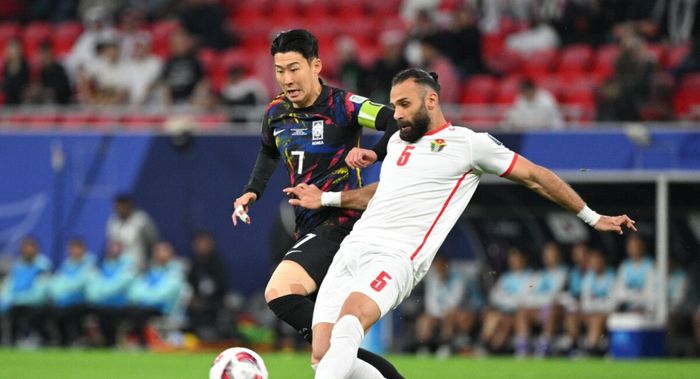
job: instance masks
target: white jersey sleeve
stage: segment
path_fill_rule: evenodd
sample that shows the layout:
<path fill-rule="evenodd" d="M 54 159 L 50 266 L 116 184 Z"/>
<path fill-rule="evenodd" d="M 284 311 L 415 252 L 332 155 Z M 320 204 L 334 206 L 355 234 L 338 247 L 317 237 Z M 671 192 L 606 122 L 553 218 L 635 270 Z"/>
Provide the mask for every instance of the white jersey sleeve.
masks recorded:
<path fill-rule="evenodd" d="M 488 133 L 473 133 L 471 140 L 472 144 L 472 160 L 474 169 L 482 173 L 486 173 L 504 176 L 508 174 L 512 169 L 517 159 L 517 154 L 506 147 L 499 141 Z"/>

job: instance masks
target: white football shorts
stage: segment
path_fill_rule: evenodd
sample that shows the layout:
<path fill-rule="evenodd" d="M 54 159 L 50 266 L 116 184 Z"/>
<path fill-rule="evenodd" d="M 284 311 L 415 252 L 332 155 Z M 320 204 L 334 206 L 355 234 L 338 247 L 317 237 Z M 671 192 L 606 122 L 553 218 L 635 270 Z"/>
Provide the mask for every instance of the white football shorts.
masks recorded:
<path fill-rule="evenodd" d="M 412 292 L 414 279 L 413 268 L 411 261 L 404 253 L 387 251 L 388 249 L 362 243 L 343 244 L 336 254 L 332 263 L 320 287 L 315 306 L 312 325 L 320 323 L 335 323 L 339 316 L 342 306 L 349 295 L 353 292 L 359 292 L 365 294 L 377 304 L 381 311 L 381 317 L 399 305 Z"/>

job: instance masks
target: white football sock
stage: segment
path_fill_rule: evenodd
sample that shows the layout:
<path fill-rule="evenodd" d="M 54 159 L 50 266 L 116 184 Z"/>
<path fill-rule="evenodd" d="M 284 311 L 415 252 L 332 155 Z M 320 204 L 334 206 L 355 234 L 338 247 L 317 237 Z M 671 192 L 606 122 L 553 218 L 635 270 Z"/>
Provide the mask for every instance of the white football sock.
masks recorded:
<path fill-rule="evenodd" d="M 319 363 L 316 370 L 315 379 L 348 379 L 350 376 L 357 361 L 357 352 L 362 340 L 364 337 L 364 330 L 358 318 L 351 315 L 345 315 L 339 319 L 332 329 L 330 345 L 329 349 Z"/>

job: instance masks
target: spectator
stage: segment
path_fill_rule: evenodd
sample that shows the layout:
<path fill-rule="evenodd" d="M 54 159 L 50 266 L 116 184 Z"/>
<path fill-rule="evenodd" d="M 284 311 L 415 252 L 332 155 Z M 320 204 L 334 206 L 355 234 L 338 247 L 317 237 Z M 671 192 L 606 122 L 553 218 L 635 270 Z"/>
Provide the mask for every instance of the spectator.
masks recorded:
<path fill-rule="evenodd" d="M 93 65 L 97 61 L 99 43 L 104 40 L 113 39 L 117 37 L 117 31 L 112 27 L 109 13 L 103 7 L 94 7 L 85 11 L 84 16 L 84 20 L 85 30 L 75 42 L 70 52 L 63 62 L 70 79 L 74 82 L 78 80 L 80 73 Z"/>
<path fill-rule="evenodd" d="M 88 300 L 95 309 L 105 346 L 112 347 L 116 345 L 117 339 L 117 329 L 126 315 L 124 308 L 127 304 L 127 298 L 128 292 L 136 276 L 137 268 L 132 257 L 124 252 L 124 246 L 120 241 L 110 240 L 107 246 L 106 254 L 99 268 L 92 276 L 86 294 Z"/>
<path fill-rule="evenodd" d="M 218 323 L 220 311 L 224 308 L 224 298 L 228 289 L 227 279 L 229 275 L 225 264 L 217 252 L 215 242 L 211 234 L 207 232 L 200 232 L 195 235 L 192 246 L 194 253 L 192 264 L 189 270 L 187 280 L 193 291 L 193 295 L 188 309 L 190 317 L 191 326 L 199 338 L 213 340 L 219 335 Z"/>
<path fill-rule="evenodd" d="M 150 257 L 151 248 L 159 240 L 159 234 L 156 226 L 148 214 L 144 211 L 137 208 L 132 197 L 126 194 L 117 195 L 114 202 L 114 212 L 110 217 L 107 224 L 107 239 L 111 241 L 116 241 L 122 243 L 124 249 L 138 267 L 143 266 Z"/>
<path fill-rule="evenodd" d="M 139 337 L 139 341 L 142 346 L 147 346 L 146 328 L 149 320 L 156 316 L 164 316 L 170 318 L 179 317 L 184 308 L 182 302 L 185 279 L 181 263 L 175 260 L 175 255 L 172 245 L 166 242 L 160 242 L 154 248 L 153 258 L 149 269 L 138 277 L 130 289 L 128 295 L 131 306 L 129 313 L 131 324 Z"/>
<path fill-rule="evenodd" d="M 38 54 L 39 70 L 39 80 L 32 92 L 32 100 L 38 103 L 59 104 L 63 105 L 67 104 L 71 101 L 72 91 L 67 74 L 63 67 L 54 57 L 50 44 L 46 43 L 42 43 L 39 48 Z"/>
<path fill-rule="evenodd" d="M 145 21 L 143 13 L 139 8 L 127 8 L 121 13 L 119 26 L 120 38 L 120 47 L 121 59 L 126 61 L 133 58 L 136 53 L 136 44 L 147 38 L 150 42 L 150 33 L 144 29 L 146 29 Z"/>
<path fill-rule="evenodd" d="M 41 339 L 45 341 L 48 337 L 46 333 L 41 315 L 42 308 L 46 303 L 46 287 L 51 270 L 51 262 L 42 254 L 37 240 L 32 237 L 25 237 L 21 243 L 20 248 L 20 255 L 13 265 L 4 283 L 0 297 L 0 311 L 7 312 L 11 327 L 10 334 L 10 340 L 12 344 L 16 343 L 20 337 L 28 337 L 30 332 L 39 332 Z"/>
<path fill-rule="evenodd" d="M 432 35 L 421 39 L 421 47 L 422 65 L 425 70 L 435 72 L 438 74 L 441 87 L 440 98 L 442 102 L 447 104 L 456 103 L 461 89 L 460 85 L 460 81 L 457 75 L 456 70 L 452 63 L 438 51 L 439 41 L 437 35 Z"/>
<path fill-rule="evenodd" d="M 179 13 L 179 17 L 185 29 L 189 33 L 198 39 L 200 46 L 221 50 L 229 46 L 230 44 L 229 38 L 225 29 L 226 11 L 219 2 L 218 0 L 185 0 Z"/>
<path fill-rule="evenodd" d="M 355 41 L 351 37 L 343 36 L 336 40 L 336 51 L 339 58 L 339 71 L 337 76 L 343 88 L 355 93 L 366 93 L 365 87 L 366 71 L 362 66 L 358 60 L 357 53 L 357 46 Z"/>
<path fill-rule="evenodd" d="M 382 48 L 382 55 L 374 64 L 368 75 L 369 76 L 367 92 L 371 98 L 380 103 L 389 103 L 389 96 L 391 79 L 399 72 L 410 67 L 403 54 L 403 44 L 404 42 L 403 33 L 399 31 L 385 31 L 380 36 L 380 41 Z"/>
<path fill-rule="evenodd" d="M 631 234 L 626 241 L 626 250 L 628 258 L 620 265 L 617 275 L 617 281 L 615 287 L 615 296 L 617 308 L 622 311 L 647 312 L 652 311 L 654 303 L 654 264 L 652 260 L 646 256 L 646 244 L 638 234 Z"/>
<path fill-rule="evenodd" d="M 580 306 L 583 280 L 588 270 L 589 252 L 589 247 L 583 242 L 579 242 L 572 247 L 571 252 L 572 267 L 569 272 L 567 288 L 567 292 L 562 302 L 565 311 L 564 326 L 566 334 L 560 345 L 562 351 L 571 351 L 576 348 L 580 333 L 582 322 L 582 318 Z"/>
<path fill-rule="evenodd" d="M 515 327 L 516 331 L 515 346 L 517 356 L 526 356 L 530 349 L 530 334 L 532 326 L 536 324 L 540 325 L 542 330 L 534 351 L 537 356 L 547 356 L 550 352 L 551 342 L 555 332 L 559 318 L 559 310 L 556 306 L 565 286 L 567 277 L 567 268 L 562 264 L 560 247 L 551 242 L 544 245 L 542 249 L 542 262 L 544 267 L 533 275 L 531 289 L 524 305 L 516 314 L 516 322 Z"/>
<path fill-rule="evenodd" d="M 692 312 L 688 303 L 688 276 L 686 272 L 672 257 L 669 261 L 669 275 L 667 279 L 668 322 L 667 323 L 667 353 L 671 356 L 689 356 L 693 353 L 686 347 L 684 347 L 684 337 L 688 335 L 688 330 L 687 326 L 691 324 Z"/>
<path fill-rule="evenodd" d="M 503 351 L 511 335 L 515 321 L 515 313 L 525 301 L 531 278 L 531 272 L 528 268 L 525 254 L 521 249 L 514 247 L 508 250 L 508 270 L 500 276 L 494 287 L 490 290 L 489 299 L 490 309 L 485 313 L 480 339 L 480 343 L 494 352 Z"/>
<path fill-rule="evenodd" d="M 655 70 L 655 64 L 646 56 L 642 40 L 630 33 L 624 36 L 621 43 L 621 51 L 615 63 L 613 77 L 604 83 L 600 92 L 598 108 L 598 118 L 603 121 L 611 120 L 618 121 L 632 121 L 639 120 L 640 116 L 639 112 L 641 107 L 648 98 L 652 76 Z"/>
<path fill-rule="evenodd" d="M 29 66 L 23 54 L 21 42 L 17 39 L 12 39 L 6 44 L 2 76 L 2 89 L 4 96 L 4 103 L 8 105 L 16 105 L 24 102 L 26 93 L 29 87 L 30 79 Z"/>
<path fill-rule="evenodd" d="M 79 87 L 79 98 L 84 102 L 91 104 L 121 104 L 126 102 L 128 98 L 128 80 L 129 74 L 128 67 L 122 59 L 119 50 L 119 41 L 116 39 L 109 39 L 101 42 L 98 48 L 100 53 L 95 63 L 84 70 Z"/>
<path fill-rule="evenodd" d="M 605 326 L 608 315 L 614 311 L 615 304 L 613 294 L 615 283 L 615 274 L 613 270 L 607 266 L 604 253 L 598 249 L 593 249 L 589 254 L 589 268 L 584 279 L 582 290 L 582 297 L 581 304 L 583 320 L 586 331 L 586 336 L 583 345 L 584 350 L 589 354 L 596 354 L 604 352 L 607 347 L 601 337 L 605 332 Z"/>
<path fill-rule="evenodd" d="M 161 59 L 151 53 L 151 36 L 147 33 L 139 33 L 133 37 L 133 41 L 132 54 L 125 63 L 129 74 L 129 89 L 128 87 L 129 102 L 135 104 L 145 104 L 149 102 L 154 88 L 162 70 L 162 63 Z"/>
<path fill-rule="evenodd" d="M 543 88 L 539 88 L 532 80 L 527 79 L 521 82 L 518 95 L 513 105 L 507 112 L 505 120 L 505 125 L 518 129 L 532 129 L 536 128 L 561 129 L 564 125 L 558 108 L 556 99 L 550 92 Z"/>
<path fill-rule="evenodd" d="M 485 69 L 482 59 L 481 40 L 481 33 L 477 25 L 477 18 L 474 10 L 469 7 L 463 7 L 454 12 L 451 30 L 446 33 L 447 48 L 444 52 L 452 61 L 462 75 L 465 76 L 483 73 Z"/>
<path fill-rule="evenodd" d="M 183 31 L 177 31 L 172 35 L 170 40 L 171 54 L 165 64 L 160 76 L 160 80 L 165 90 L 166 103 L 204 103 L 207 90 L 208 92 L 203 69 L 196 56 L 191 37 Z"/>
<path fill-rule="evenodd" d="M 88 285 L 95 269 L 95 256 L 88 251 L 84 241 L 80 238 L 73 238 L 68 242 L 67 257 L 51 278 L 48 285 L 48 293 L 52 305 L 48 317 L 54 321 L 58 329 L 61 346 L 68 346 L 74 343 L 82 334 L 82 328 L 87 311 L 86 302 L 86 293 Z"/>
<path fill-rule="evenodd" d="M 700 71 L 700 35 L 694 35 L 690 43 L 690 50 L 680 63 L 675 67 L 671 67 L 671 72 L 677 80 L 681 78 L 687 74 Z"/>
<path fill-rule="evenodd" d="M 438 356 L 447 356 L 451 354 L 451 343 L 458 332 L 469 332 L 460 329 L 465 324 L 470 324 L 467 319 L 471 318 L 473 326 L 474 317 L 467 314 L 460 306 L 465 296 L 466 282 L 464 273 L 454 266 L 450 266 L 447 260 L 438 254 L 425 278 L 425 313 L 418 318 L 416 325 L 416 334 L 419 344 L 419 352 L 431 350 L 436 352 Z M 470 329 L 471 325 L 466 325 Z"/>
<path fill-rule="evenodd" d="M 229 68 L 228 77 L 221 90 L 221 99 L 224 104 L 232 106 L 245 105 L 256 105 L 267 104 L 270 99 L 264 84 L 256 77 L 251 75 L 247 75 L 245 68 L 239 65 L 235 65 Z"/>
<path fill-rule="evenodd" d="M 556 49 L 560 45 L 560 40 L 555 29 L 546 21 L 538 17 L 531 28 L 523 31 L 512 34 L 506 38 L 506 46 L 508 50 L 514 51 L 525 55 L 539 52 L 539 51 Z"/>

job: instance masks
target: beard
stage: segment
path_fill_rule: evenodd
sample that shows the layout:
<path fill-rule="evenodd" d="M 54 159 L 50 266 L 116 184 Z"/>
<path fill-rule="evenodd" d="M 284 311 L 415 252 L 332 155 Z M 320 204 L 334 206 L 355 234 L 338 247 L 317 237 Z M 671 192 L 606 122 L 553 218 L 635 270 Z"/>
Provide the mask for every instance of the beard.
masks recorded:
<path fill-rule="evenodd" d="M 413 143 L 420 139 L 427 131 L 431 121 L 424 102 L 414 116 L 412 120 L 402 121 L 398 121 L 397 124 L 399 128 L 399 135 L 401 139 L 409 143 Z"/>

